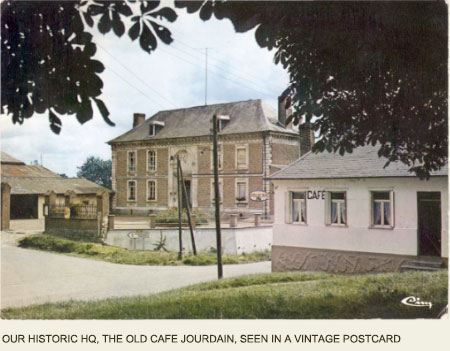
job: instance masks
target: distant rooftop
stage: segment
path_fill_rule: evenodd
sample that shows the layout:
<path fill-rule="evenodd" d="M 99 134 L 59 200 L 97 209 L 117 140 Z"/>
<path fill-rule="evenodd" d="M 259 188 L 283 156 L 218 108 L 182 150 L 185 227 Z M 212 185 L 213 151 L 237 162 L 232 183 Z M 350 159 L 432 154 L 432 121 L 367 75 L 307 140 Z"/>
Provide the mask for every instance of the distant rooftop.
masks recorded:
<path fill-rule="evenodd" d="M 269 179 L 320 179 L 343 178 L 387 177 L 406 177 L 417 176 L 410 171 L 408 166 L 400 162 L 391 162 L 388 167 L 383 168 L 388 159 L 378 157 L 378 148 L 372 146 L 356 147 L 352 153 L 346 153 L 342 156 L 338 153 L 329 152 L 325 151 L 317 154 L 309 152 L 287 167 L 271 175 Z M 448 176 L 448 165 L 446 165 L 438 171 L 430 173 L 433 176 Z"/>
<path fill-rule="evenodd" d="M 58 194 L 64 194 L 68 191 L 72 191 L 78 194 L 95 194 L 101 191 L 111 191 L 88 180 L 81 178 L 28 178 L 6 177 L 2 177 L 2 181 L 11 185 L 11 194 L 17 195 L 18 194 L 45 194 L 51 191 L 53 191 Z"/>
<path fill-rule="evenodd" d="M 269 131 L 286 133 L 297 135 L 298 133 L 292 129 L 283 127 L 278 121 L 278 115 L 276 111 L 264 101 L 260 100 L 243 101 L 217 104 L 162 111 L 158 112 L 138 126 L 110 141 L 110 143 L 172 138 L 204 136 L 211 135 L 211 119 L 214 114 L 218 116 L 225 115 L 230 117 L 230 121 L 226 126 L 219 134 L 224 135 L 243 133 Z M 153 137 L 149 137 L 149 125 L 155 121 L 164 123 L 164 127 Z"/>
<path fill-rule="evenodd" d="M 1 152 L 1 163 L 0 174 L 2 183 L 8 183 L 11 187 L 11 194 L 45 194 L 52 191 L 58 194 L 63 194 L 71 190 L 77 194 L 94 194 L 100 191 L 109 190 L 86 179 L 82 178 L 64 178 L 44 167 L 36 165 L 27 165 L 23 162 L 14 158 L 7 153 Z"/>
<path fill-rule="evenodd" d="M 25 163 L 21 161 L 2 151 L 0 153 L 0 160 L 2 165 L 5 164 L 18 164 L 25 165 Z"/>

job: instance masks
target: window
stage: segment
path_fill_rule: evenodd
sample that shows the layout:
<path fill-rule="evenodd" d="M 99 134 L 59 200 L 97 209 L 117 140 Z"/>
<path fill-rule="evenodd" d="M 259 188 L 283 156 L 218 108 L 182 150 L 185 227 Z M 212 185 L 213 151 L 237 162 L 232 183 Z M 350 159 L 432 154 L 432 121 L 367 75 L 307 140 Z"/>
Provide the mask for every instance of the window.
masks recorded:
<path fill-rule="evenodd" d="M 291 195 L 291 209 L 292 223 L 297 223 L 306 224 L 306 211 L 305 192 L 292 192 Z"/>
<path fill-rule="evenodd" d="M 148 172 L 155 172 L 156 170 L 156 151 L 148 151 L 147 156 L 147 168 Z"/>
<path fill-rule="evenodd" d="M 131 150 L 128 154 L 128 172 L 135 172 L 136 170 L 136 152 L 132 151 Z"/>
<path fill-rule="evenodd" d="M 216 118 L 218 118 L 218 130 L 219 132 L 222 131 L 229 122 L 230 121 L 230 117 L 227 115 L 220 115 Z"/>
<path fill-rule="evenodd" d="M 385 191 L 375 191 L 371 193 L 372 203 L 372 212 L 371 216 L 372 226 L 389 227 L 393 227 L 393 192 Z"/>
<path fill-rule="evenodd" d="M 236 184 L 236 201 L 239 202 L 246 202 L 247 200 L 247 183 L 246 181 L 238 180 Z"/>
<path fill-rule="evenodd" d="M 219 203 L 222 203 L 223 201 L 223 185 L 221 180 L 219 180 Z M 211 185 L 211 202 L 214 203 L 215 203 L 215 187 L 214 189 L 215 184 L 214 180 L 212 180 Z"/>
<path fill-rule="evenodd" d="M 149 137 L 155 136 L 156 132 L 156 126 L 154 124 L 150 124 L 149 127 Z"/>
<path fill-rule="evenodd" d="M 136 181 L 128 181 L 128 201 L 135 201 L 136 199 Z"/>
<path fill-rule="evenodd" d="M 148 180 L 147 183 L 147 201 L 156 201 L 156 181 L 154 180 Z"/>
<path fill-rule="evenodd" d="M 247 147 L 245 146 L 240 146 L 236 148 L 236 168 L 239 169 L 246 169 L 248 168 L 247 151 Z"/>
<path fill-rule="evenodd" d="M 347 225 L 346 206 L 346 192 L 330 192 L 330 225 Z"/>

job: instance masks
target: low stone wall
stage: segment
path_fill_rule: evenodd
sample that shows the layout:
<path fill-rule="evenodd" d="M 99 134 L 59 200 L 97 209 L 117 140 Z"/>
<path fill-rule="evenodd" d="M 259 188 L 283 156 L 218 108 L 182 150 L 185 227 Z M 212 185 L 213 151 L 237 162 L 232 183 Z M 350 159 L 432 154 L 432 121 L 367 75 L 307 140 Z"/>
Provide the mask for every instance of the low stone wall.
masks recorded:
<path fill-rule="evenodd" d="M 334 273 L 367 273 L 390 272 L 395 272 L 399 271 L 400 266 L 414 259 L 414 256 L 409 256 L 360 252 L 331 250 L 281 246 L 274 245 L 272 248 L 272 272 L 293 271 L 320 271 Z"/>
<path fill-rule="evenodd" d="M 131 250 L 154 250 L 156 245 L 160 242 L 162 236 L 165 240 L 165 248 L 170 251 L 179 251 L 178 228 L 164 228 L 162 229 L 148 229 L 138 230 L 132 229 L 110 230 L 105 241 L 108 245 L 125 248 Z M 222 228 L 221 232 L 223 252 L 227 254 L 235 254 L 248 253 L 258 251 L 271 250 L 272 240 L 272 226 L 262 226 L 260 227 L 236 228 Z M 197 251 L 209 251 L 216 249 L 216 232 L 214 228 L 197 228 L 195 231 L 195 240 Z M 183 228 L 182 232 L 183 250 L 186 252 L 192 252 L 192 248 L 189 228 Z"/>
<path fill-rule="evenodd" d="M 45 232 L 49 234 L 58 235 L 71 238 L 77 239 L 81 238 L 94 240 L 97 241 L 99 240 L 98 233 L 98 223 L 97 219 L 78 219 L 72 218 L 68 219 L 47 217 L 45 223 Z"/>
<path fill-rule="evenodd" d="M 42 217 L 42 219 L 26 219 L 14 220 L 10 220 L 10 230 L 18 231 L 23 230 L 29 231 L 32 230 L 39 231 L 43 231 L 45 227 L 45 221 Z"/>

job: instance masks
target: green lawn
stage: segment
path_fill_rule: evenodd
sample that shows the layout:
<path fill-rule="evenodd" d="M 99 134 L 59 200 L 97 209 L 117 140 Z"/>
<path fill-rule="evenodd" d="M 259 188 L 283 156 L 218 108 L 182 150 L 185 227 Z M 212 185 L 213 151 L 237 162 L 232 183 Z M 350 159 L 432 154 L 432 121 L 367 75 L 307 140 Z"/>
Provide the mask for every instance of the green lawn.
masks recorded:
<path fill-rule="evenodd" d="M 140 265 L 208 265 L 217 264 L 217 254 L 212 252 L 199 252 L 197 256 L 190 254 L 184 255 L 183 260 L 178 260 L 178 252 L 154 251 L 142 251 L 128 250 L 92 242 L 78 241 L 68 239 L 49 235 L 34 235 L 23 238 L 19 242 L 19 247 L 40 250 L 49 252 L 66 254 L 71 256 L 94 259 L 114 263 Z M 266 261 L 270 260 L 270 251 L 264 251 L 247 254 L 237 255 L 223 255 L 222 260 L 223 264 L 233 264 Z"/>
<path fill-rule="evenodd" d="M 3 310 L 1 316 L 5 319 L 223 319 L 350 319 L 395 318 L 401 319 L 418 318 L 435 318 L 447 303 L 448 271 L 429 273 L 414 272 L 348 276 L 339 276 L 322 273 L 284 273 L 262 274 L 221 280 L 197 285 L 148 296 L 109 299 L 93 302 L 80 302 L 74 301 Z M 412 307 L 401 304 L 401 300 L 408 296 L 417 296 L 423 301 L 430 301 L 433 305 L 431 309 L 427 307 Z"/>

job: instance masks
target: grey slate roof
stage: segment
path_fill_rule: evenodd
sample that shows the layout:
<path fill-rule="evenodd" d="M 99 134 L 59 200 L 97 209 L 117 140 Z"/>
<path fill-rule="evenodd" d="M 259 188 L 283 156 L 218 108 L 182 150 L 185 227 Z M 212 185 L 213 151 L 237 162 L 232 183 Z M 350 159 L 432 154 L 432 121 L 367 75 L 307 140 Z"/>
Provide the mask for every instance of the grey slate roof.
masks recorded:
<path fill-rule="evenodd" d="M 273 131 L 286 133 L 297 135 L 296 131 L 282 127 L 278 122 L 278 115 L 276 111 L 266 103 L 260 100 L 250 100 L 244 101 L 201 106 L 180 109 L 161 111 L 157 113 L 138 126 L 110 141 L 108 143 L 172 138 L 204 136 L 211 135 L 211 119 L 214 114 L 219 115 L 226 115 L 230 116 L 230 121 L 219 134 L 223 135 L 252 132 Z M 153 137 L 148 136 L 150 123 L 154 121 L 164 122 L 165 126 Z"/>
<path fill-rule="evenodd" d="M 11 186 L 11 194 L 45 194 L 53 190 L 56 194 L 63 194 L 71 190 L 77 194 L 94 194 L 100 191 L 109 190 L 90 181 L 82 178 L 30 178 L 8 177 L 2 177 L 2 182 L 7 183 Z"/>
<path fill-rule="evenodd" d="M 384 158 L 378 158 L 378 147 L 369 146 L 365 146 L 354 149 L 352 153 L 345 153 L 343 157 L 338 153 L 330 153 L 326 151 L 317 154 L 309 152 L 287 167 L 275 173 L 268 178 L 273 179 L 317 179 L 383 177 L 410 177 L 416 175 L 408 171 L 408 166 L 399 162 L 391 163 L 388 167 L 383 168 L 387 160 Z M 438 171 L 430 173 L 431 175 L 438 176 L 448 176 L 448 164 Z"/>

